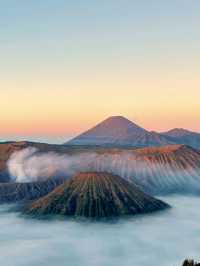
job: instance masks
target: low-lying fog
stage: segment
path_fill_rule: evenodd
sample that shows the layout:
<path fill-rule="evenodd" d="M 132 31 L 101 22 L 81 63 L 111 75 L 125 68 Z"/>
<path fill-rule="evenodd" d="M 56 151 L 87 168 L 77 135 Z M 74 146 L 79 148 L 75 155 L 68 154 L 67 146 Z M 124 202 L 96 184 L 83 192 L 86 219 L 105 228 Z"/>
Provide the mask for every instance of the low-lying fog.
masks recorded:
<path fill-rule="evenodd" d="M 121 220 L 115 223 L 93 223 L 56 220 L 49 221 L 45 221 L 26 219 L 14 212 L 6 212 L 10 208 L 6 205 L 0 205 L 0 265 L 7 266 L 35 266 L 39 265 L 46 266 L 61 266 L 65 265 L 76 266 L 131 266 L 135 265 L 140 266 L 179 266 L 185 257 L 191 257 L 198 260 L 200 256 L 199 250 L 200 244 L 200 197 L 188 196 L 171 196 L 161 198 L 172 205 L 172 209 L 154 214 L 134 217 L 128 220 Z"/>

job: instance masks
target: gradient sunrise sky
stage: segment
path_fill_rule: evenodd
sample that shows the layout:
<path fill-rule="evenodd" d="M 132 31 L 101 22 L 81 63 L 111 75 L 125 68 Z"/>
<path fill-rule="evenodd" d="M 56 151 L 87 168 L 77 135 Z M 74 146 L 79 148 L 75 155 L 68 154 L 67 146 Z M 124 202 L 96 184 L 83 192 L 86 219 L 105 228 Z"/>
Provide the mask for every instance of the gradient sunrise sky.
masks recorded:
<path fill-rule="evenodd" d="M 122 115 L 150 130 L 164 131 L 176 127 L 182 127 L 200 132 L 200 1 L 194 0 L 148 0 L 132 1 L 120 0 L 103 1 L 31 0 L 13 0 L 9 1 L 0 1 L 0 74 L 0 117 L 1 125 L 0 140 L 19 139 L 31 139 L 55 142 L 61 142 L 89 128 L 109 116 L 116 115 Z"/>

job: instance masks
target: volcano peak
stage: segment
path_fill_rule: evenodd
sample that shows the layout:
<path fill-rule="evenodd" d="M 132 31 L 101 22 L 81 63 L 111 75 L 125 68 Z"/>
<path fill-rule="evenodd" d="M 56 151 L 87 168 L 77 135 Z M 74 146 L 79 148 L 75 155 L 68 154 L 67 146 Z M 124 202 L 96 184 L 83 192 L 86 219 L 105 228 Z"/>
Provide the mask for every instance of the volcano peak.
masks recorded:
<path fill-rule="evenodd" d="M 53 214 L 61 214 L 69 216 L 80 216 L 97 218 L 106 217 L 111 217 L 125 215 L 133 215 L 141 213 L 146 213 L 166 208 L 168 205 L 163 202 L 145 194 L 135 185 L 127 181 L 116 175 L 104 172 L 83 172 L 78 174 L 54 190 L 53 192 L 31 204 L 25 213 L 36 215 Z"/>

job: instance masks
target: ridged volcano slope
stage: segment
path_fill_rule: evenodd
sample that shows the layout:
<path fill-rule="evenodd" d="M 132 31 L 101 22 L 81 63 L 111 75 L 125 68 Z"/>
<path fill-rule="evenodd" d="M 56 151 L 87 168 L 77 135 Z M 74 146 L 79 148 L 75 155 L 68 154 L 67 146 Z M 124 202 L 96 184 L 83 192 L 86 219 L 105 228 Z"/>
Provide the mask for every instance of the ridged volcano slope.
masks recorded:
<path fill-rule="evenodd" d="M 93 218 L 108 217 L 127 215 L 135 215 L 135 214 L 152 212 L 166 208 L 168 205 L 159 200 L 153 198 L 140 191 L 136 185 L 130 183 L 118 176 L 106 173 L 86 172 L 88 173 L 81 173 L 70 179 L 46 196 L 34 202 L 24 211 L 29 214 L 39 215 L 50 214 L 58 214 L 74 216 L 95 217 Z"/>
<path fill-rule="evenodd" d="M 129 181 L 133 180 L 136 183 L 146 192 L 152 194 L 160 194 L 172 192 L 200 192 L 200 152 L 190 147 L 182 145 L 172 145 L 168 146 L 137 149 L 128 152 L 124 152 L 102 153 L 91 166 L 95 171 L 105 171 L 117 174 Z"/>

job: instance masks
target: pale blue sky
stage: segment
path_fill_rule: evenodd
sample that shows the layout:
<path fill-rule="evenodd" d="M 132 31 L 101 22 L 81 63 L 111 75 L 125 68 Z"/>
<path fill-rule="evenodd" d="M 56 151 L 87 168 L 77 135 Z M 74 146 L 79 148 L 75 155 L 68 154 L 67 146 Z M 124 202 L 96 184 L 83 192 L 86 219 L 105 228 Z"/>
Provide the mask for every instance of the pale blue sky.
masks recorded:
<path fill-rule="evenodd" d="M 109 115 L 123 115 L 150 129 L 163 130 L 174 126 L 185 127 L 195 130 L 200 130 L 196 125 L 200 114 L 200 109 L 197 101 L 200 95 L 199 71 L 200 67 L 200 0 L 141 0 L 137 1 L 117 0 L 108 1 L 26 0 L 12 0 L 4 1 L 0 0 L 0 103 L 2 107 L 0 119 L 5 130 L 2 136 L 14 136 L 32 138 L 41 135 L 44 139 L 48 132 L 51 137 L 62 139 L 78 133 Z M 150 111 L 144 115 L 144 108 L 145 104 Z M 177 119 L 172 117 L 172 109 Z M 46 129 L 39 130 L 43 124 Z M 175 101 L 173 107 L 169 101 Z M 55 133 L 55 127 L 61 128 Z M 108 99 L 113 96 L 112 102 Z M 17 127 L 22 128 L 21 132 Z M 166 120 L 166 124 L 161 123 Z"/>
<path fill-rule="evenodd" d="M 180 57 L 189 58 L 195 62 L 196 51 L 200 46 L 200 32 L 199 28 L 200 22 L 200 1 L 173 0 L 169 1 L 155 0 L 125 1 L 74 1 L 48 0 L 42 1 L 18 0 L 14 1 L 10 0 L 8 1 L 0 1 L 0 27 L 1 31 L 0 38 L 0 63 L 1 73 L 7 76 L 23 75 L 26 73 L 31 76 L 33 70 L 36 71 L 35 75 L 51 70 L 62 71 L 68 67 L 70 72 L 78 69 L 82 69 L 83 65 L 87 68 L 95 67 L 95 61 L 97 68 L 99 64 L 113 64 L 113 62 L 121 60 L 126 64 L 133 64 L 133 56 L 136 64 L 155 64 L 159 63 L 166 54 L 165 53 L 169 54 L 169 60 L 173 56 L 176 58 Z M 38 70 L 38 60 L 40 65 Z"/>

